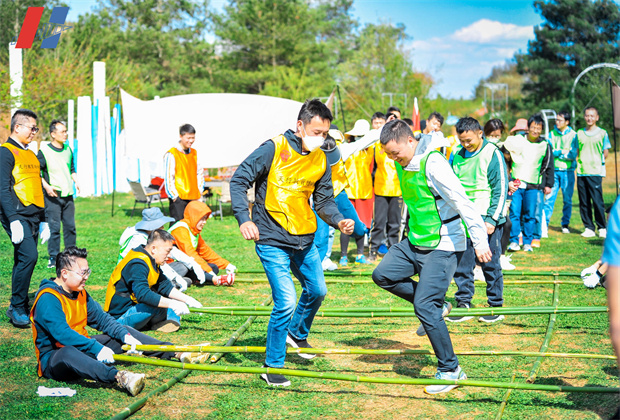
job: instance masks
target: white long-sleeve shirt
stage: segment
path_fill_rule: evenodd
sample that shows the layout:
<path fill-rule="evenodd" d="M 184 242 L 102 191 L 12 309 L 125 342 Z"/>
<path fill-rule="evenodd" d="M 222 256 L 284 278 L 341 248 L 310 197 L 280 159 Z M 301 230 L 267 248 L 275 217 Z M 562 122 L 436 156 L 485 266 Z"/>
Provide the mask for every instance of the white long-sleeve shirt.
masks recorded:
<path fill-rule="evenodd" d="M 165 191 L 169 198 L 173 200 L 177 198 L 178 194 L 175 183 L 176 165 L 176 161 L 174 155 L 167 151 L 164 156 L 164 168 L 165 172 L 164 181 L 164 185 Z M 198 164 L 197 175 L 199 190 L 202 191 L 204 182 L 204 171 Z M 186 152 L 179 143 L 175 147 L 184 154 Z"/>

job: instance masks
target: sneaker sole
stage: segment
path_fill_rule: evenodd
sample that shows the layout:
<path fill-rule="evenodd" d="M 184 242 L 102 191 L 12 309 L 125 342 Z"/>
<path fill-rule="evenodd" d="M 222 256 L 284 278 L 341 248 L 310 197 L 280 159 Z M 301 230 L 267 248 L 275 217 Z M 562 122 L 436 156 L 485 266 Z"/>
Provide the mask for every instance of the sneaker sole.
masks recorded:
<path fill-rule="evenodd" d="M 145 375 L 141 375 L 141 377 L 130 387 L 126 390 L 131 394 L 129 395 L 135 396 L 139 394 L 144 388 L 146 380 Z"/>
<path fill-rule="evenodd" d="M 449 385 L 444 388 L 435 392 L 436 391 L 429 391 L 427 388 L 429 387 L 425 387 L 424 390 L 425 393 L 430 395 L 434 395 L 442 393 L 446 393 L 458 387 L 460 385 Z M 467 377 L 464 373 L 463 376 L 457 380 L 463 380 L 467 379 Z"/>
<path fill-rule="evenodd" d="M 304 353 L 296 353 L 298 356 L 307 360 L 310 360 L 316 357 L 316 354 Z M 287 334 L 286 344 L 292 348 L 298 349 L 300 348 Z"/>
<path fill-rule="evenodd" d="M 159 323 L 152 326 L 152 330 L 158 331 L 160 332 L 169 333 L 178 331 L 180 329 L 180 325 L 176 323 L 169 321 L 166 321 Z"/>
<path fill-rule="evenodd" d="M 466 316 L 462 317 L 453 317 L 455 318 L 448 317 L 444 320 L 455 323 L 462 322 L 470 320 L 474 318 L 473 316 Z"/>
<path fill-rule="evenodd" d="M 482 317 L 478 318 L 479 322 L 492 323 L 500 321 L 505 319 L 506 318 L 502 315 L 498 316 L 495 320 L 487 320 Z"/>
<path fill-rule="evenodd" d="M 267 374 L 264 374 L 264 373 L 260 375 L 261 379 L 263 379 L 269 386 L 280 387 L 286 387 L 291 385 L 291 383 L 288 379 L 286 382 L 280 383 L 273 383 L 268 380 Z"/>

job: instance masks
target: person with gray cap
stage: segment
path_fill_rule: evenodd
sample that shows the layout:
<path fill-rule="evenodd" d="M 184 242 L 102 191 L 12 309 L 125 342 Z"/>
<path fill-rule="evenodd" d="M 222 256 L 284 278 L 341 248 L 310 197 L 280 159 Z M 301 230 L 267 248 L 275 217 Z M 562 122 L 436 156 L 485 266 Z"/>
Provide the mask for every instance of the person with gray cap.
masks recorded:
<path fill-rule="evenodd" d="M 132 227 L 126 228 L 119 241 L 120 249 L 117 264 L 125 257 L 129 251 L 138 247 L 146 245 L 148 236 L 152 231 L 163 228 L 164 225 L 175 220 L 171 217 L 166 217 L 158 207 L 144 209 L 142 213 L 142 220 Z M 191 278 L 185 276 L 189 271 L 193 271 L 200 284 L 205 283 L 205 274 L 201 267 L 190 257 L 180 250 L 175 245 L 170 253 L 169 257 L 175 261 L 160 266 L 162 272 L 172 283 L 175 287 L 181 291 L 185 291 L 192 283 Z"/>

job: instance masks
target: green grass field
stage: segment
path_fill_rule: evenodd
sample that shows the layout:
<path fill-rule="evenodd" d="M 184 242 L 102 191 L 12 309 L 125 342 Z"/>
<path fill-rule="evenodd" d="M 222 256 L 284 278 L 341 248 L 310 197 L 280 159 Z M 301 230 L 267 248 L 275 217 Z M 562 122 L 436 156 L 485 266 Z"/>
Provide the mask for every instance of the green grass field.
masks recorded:
<path fill-rule="evenodd" d="M 194 372 L 167 392 L 151 400 L 131 418 L 140 419 L 272 419 L 291 418 L 314 419 L 427 419 L 431 418 L 494 419 L 507 392 L 490 388 L 461 387 L 445 395 L 431 396 L 424 394 L 421 386 L 367 384 L 291 377 L 292 385 L 285 389 L 270 389 L 256 375 Z M 111 417 L 135 400 L 116 387 L 81 381 L 67 384 L 38 378 L 31 331 L 12 328 L 5 314 L 9 302 L 13 250 L 8 237 L 2 232 L 0 243 L 0 309 L 0 419 L 95 419 Z M 86 288 L 96 300 L 103 302 L 107 282 L 117 259 L 119 237 L 125 227 L 136 223 L 140 216 L 128 217 L 134 199 L 126 194 L 117 194 L 112 218 L 110 196 L 77 199 L 78 245 L 89 249 L 89 262 L 93 272 Z M 417 318 L 316 318 L 309 340 L 315 347 L 431 349 L 428 338 L 416 336 Z M 449 326 L 455 350 L 505 350 L 538 351 L 547 330 L 549 315 L 507 316 L 503 322 L 487 325 L 474 320 Z M 612 394 L 578 394 L 513 391 L 503 414 L 503 419 L 586 419 L 609 418 L 620 404 L 620 396 Z M 518 270 L 577 272 L 600 258 L 603 243 L 600 238 L 584 239 L 578 234 L 582 229 L 575 192 L 571 236 L 559 233 L 560 210 L 554 213 L 549 236 L 533 254 L 515 253 L 512 259 Z M 326 355 L 308 361 L 290 354 L 286 359 L 289 368 L 370 376 L 416 378 L 433 378 L 437 360 L 429 356 Z M 606 314 L 566 314 L 557 316 L 548 351 L 612 354 Z M 564 359 L 544 358 L 535 384 L 618 387 L 617 363 L 610 360 Z M 173 334 L 151 333 L 155 337 L 181 344 L 208 342 L 222 346 L 247 317 L 192 314 L 184 317 L 181 330 Z M 261 268 L 252 243 L 243 240 L 228 207 L 224 220 L 210 219 L 202 235 L 210 246 L 243 270 Z M 525 382 L 536 358 L 504 356 L 460 356 L 460 363 L 471 380 Z M 232 288 L 194 287 L 187 292 L 207 306 L 258 305 L 271 294 L 267 283 L 238 283 Z M 403 302 L 373 284 L 329 284 L 324 307 L 345 306 L 404 306 Z M 553 285 L 505 285 L 505 306 L 551 306 Z M 606 291 L 601 287 L 591 290 L 579 285 L 560 285 L 559 302 L 561 306 L 597 306 L 606 304 Z M 148 380 L 143 396 L 179 373 L 168 368 L 133 365 L 129 369 L 146 373 Z M 260 316 L 238 341 L 237 345 L 264 346 L 268 319 Z M 262 354 L 228 354 L 219 361 L 220 365 L 261 367 L 263 360 Z M 46 266 L 47 247 L 39 246 L 39 258 L 30 289 L 32 298 L 42 278 L 55 276 Z M 78 391 L 72 398 L 43 398 L 36 395 L 37 386 L 58 387 L 68 386 Z M 479 286 L 473 304 L 484 307 L 486 299 L 483 287 Z M 609 206 L 615 197 L 611 184 L 606 184 L 606 202 Z M 239 278 L 264 278 L 264 275 L 239 274 Z M 340 256 L 336 246 L 331 258 L 337 262 Z M 454 284 L 447 293 L 453 304 Z"/>

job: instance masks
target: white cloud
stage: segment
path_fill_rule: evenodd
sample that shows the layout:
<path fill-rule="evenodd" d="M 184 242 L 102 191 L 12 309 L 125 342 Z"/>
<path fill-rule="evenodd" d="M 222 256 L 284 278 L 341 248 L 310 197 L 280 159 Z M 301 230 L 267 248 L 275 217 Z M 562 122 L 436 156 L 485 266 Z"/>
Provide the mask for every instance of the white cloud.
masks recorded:
<path fill-rule="evenodd" d="M 455 31 L 451 38 L 457 41 L 472 43 L 494 43 L 509 40 L 525 40 L 533 38 L 533 26 L 520 26 L 509 23 L 504 23 L 487 19 L 481 19 L 468 26 Z"/>

